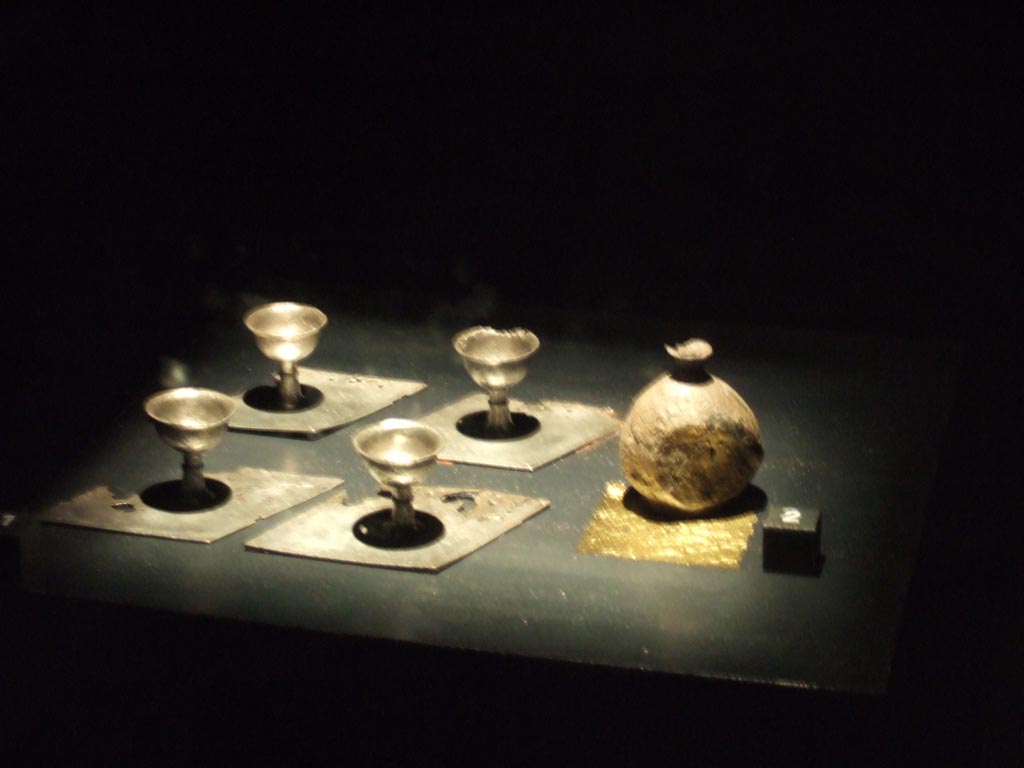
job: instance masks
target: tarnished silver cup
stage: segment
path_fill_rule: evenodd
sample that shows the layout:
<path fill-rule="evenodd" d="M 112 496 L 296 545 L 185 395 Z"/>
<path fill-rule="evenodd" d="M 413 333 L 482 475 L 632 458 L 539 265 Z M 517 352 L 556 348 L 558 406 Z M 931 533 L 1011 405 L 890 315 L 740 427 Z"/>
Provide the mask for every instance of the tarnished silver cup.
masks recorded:
<path fill-rule="evenodd" d="M 489 436 L 499 437 L 511 433 L 513 426 L 512 415 L 509 408 L 509 390 L 523 380 L 527 373 L 530 361 L 539 348 L 540 342 L 536 335 L 525 329 L 498 330 L 491 327 L 479 326 L 460 331 L 454 338 L 452 342 L 472 380 L 487 391 L 489 408 L 487 417 L 486 430 Z"/>
<path fill-rule="evenodd" d="M 389 489 L 393 502 L 391 519 L 392 525 L 411 528 L 415 523 L 415 513 L 413 505 L 413 486 L 422 484 L 435 465 L 437 455 L 443 446 L 443 437 L 434 429 L 415 421 L 403 419 L 387 419 L 362 430 L 353 437 L 353 444 L 373 478 Z"/>
<path fill-rule="evenodd" d="M 184 501 L 200 505 L 213 498 L 203 475 L 203 454 L 213 448 L 221 441 L 236 407 L 235 402 L 228 396 L 210 389 L 183 387 L 163 391 L 149 397 L 144 404 L 146 414 L 155 426 L 158 435 L 164 443 L 183 454 L 183 475 L 180 485 L 180 495 Z"/>
<path fill-rule="evenodd" d="M 327 322 L 327 317 L 322 311 L 310 305 L 288 302 L 277 302 L 253 308 L 244 317 L 244 324 L 254 336 L 258 347 L 265 356 L 278 363 L 278 390 L 284 409 L 294 409 L 299 407 L 301 400 L 301 389 L 298 379 L 296 363 L 310 355 L 317 346 L 321 332 Z"/>

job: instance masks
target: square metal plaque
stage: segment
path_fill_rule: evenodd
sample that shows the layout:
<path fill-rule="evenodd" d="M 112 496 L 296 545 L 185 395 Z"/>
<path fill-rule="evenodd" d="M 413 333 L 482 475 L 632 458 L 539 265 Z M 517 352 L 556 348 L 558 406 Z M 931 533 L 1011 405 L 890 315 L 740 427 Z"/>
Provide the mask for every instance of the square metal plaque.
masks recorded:
<path fill-rule="evenodd" d="M 515 413 L 525 413 L 537 419 L 541 426 L 533 433 L 521 438 L 489 440 L 471 437 L 459 431 L 457 422 L 468 414 L 486 411 L 488 407 L 487 396 L 481 393 L 469 396 L 418 419 L 442 433 L 445 444 L 438 456 L 438 460 L 517 470 L 533 471 L 598 440 L 618 432 L 620 424 L 610 409 L 573 402 L 546 400 L 528 403 L 512 399 L 509 407 Z"/>
<path fill-rule="evenodd" d="M 365 516 L 390 509 L 392 503 L 388 498 L 373 496 L 348 506 L 339 498 L 331 498 L 246 542 L 246 548 L 265 552 L 383 567 L 424 571 L 439 571 L 491 542 L 549 506 L 548 500 L 495 491 L 444 487 L 416 487 L 414 504 L 417 511 L 426 512 L 440 520 L 444 527 L 443 536 L 430 544 L 410 549 L 387 549 L 368 545 L 355 536 L 355 526 Z"/>
<path fill-rule="evenodd" d="M 98 486 L 41 513 L 38 519 L 47 523 L 98 529 L 129 534 L 203 543 L 210 543 L 339 486 L 344 480 L 332 477 L 304 475 L 246 467 L 230 472 L 210 474 L 207 478 L 225 483 L 231 490 L 231 497 L 219 506 L 200 512 L 169 512 L 147 506 L 139 495 L 117 496 L 108 486 Z"/>
<path fill-rule="evenodd" d="M 301 367 L 298 372 L 300 384 L 318 389 L 324 398 L 313 407 L 292 411 L 274 411 L 255 408 L 245 402 L 245 391 L 234 396 L 237 409 L 229 424 L 229 429 L 241 431 L 275 432 L 315 437 L 320 433 L 346 425 L 382 409 L 398 400 L 422 391 L 428 385 L 419 381 L 387 378 Z"/>

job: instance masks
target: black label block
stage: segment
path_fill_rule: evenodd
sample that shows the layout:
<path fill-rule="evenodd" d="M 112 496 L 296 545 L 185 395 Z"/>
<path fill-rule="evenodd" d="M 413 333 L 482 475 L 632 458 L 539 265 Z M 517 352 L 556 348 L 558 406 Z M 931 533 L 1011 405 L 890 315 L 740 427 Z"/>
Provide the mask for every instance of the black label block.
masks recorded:
<path fill-rule="evenodd" d="M 820 552 L 821 534 L 821 515 L 818 509 L 790 506 L 772 507 L 768 511 L 764 524 L 763 547 L 763 570 L 770 571 L 816 575 L 820 572 L 823 559 Z"/>

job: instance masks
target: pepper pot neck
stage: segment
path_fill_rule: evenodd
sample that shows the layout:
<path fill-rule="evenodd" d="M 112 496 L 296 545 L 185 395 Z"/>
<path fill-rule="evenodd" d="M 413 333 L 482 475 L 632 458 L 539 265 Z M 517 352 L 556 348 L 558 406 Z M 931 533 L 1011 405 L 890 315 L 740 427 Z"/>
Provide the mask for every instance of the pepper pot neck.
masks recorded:
<path fill-rule="evenodd" d="M 666 351 L 673 359 L 673 367 L 671 374 L 674 379 L 692 383 L 707 381 L 710 377 L 705 368 L 705 364 L 713 356 L 713 349 L 710 343 L 700 338 L 691 338 L 685 341 L 674 344 L 665 344 Z"/>

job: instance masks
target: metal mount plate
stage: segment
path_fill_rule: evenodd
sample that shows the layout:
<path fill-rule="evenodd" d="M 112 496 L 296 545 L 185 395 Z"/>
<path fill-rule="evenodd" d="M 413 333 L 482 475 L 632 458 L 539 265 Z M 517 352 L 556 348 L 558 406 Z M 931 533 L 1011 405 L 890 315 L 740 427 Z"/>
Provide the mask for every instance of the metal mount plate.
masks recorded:
<path fill-rule="evenodd" d="M 230 472 L 211 474 L 207 477 L 226 483 L 232 490 L 231 498 L 220 506 L 206 511 L 194 512 L 170 512 L 151 508 L 143 502 L 138 494 L 119 496 L 106 486 L 98 486 L 41 513 L 39 519 L 47 523 L 98 529 L 129 534 L 203 543 L 210 543 L 339 486 L 344 480 L 332 477 L 304 475 L 246 467 Z"/>
<path fill-rule="evenodd" d="M 345 505 L 337 499 L 330 499 L 246 542 L 246 548 L 265 552 L 383 567 L 424 571 L 439 571 L 491 542 L 549 506 L 548 500 L 495 491 L 441 487 L 416 487 L 414 502 L 416 510 L 431 513 L 444 524 L 444 535 L 434 542 L 416 549 L 384 549 L 368 545 L 357 539 L 353 532 L 357 521 L 369 514 L 391 508 L 390 500 L 379 496 L 369 497 L 353 505 Z"/>
<path fill-rule="evenodd" d="M 602 438 L 617 432 L 621 426 L 610 409 L 572 402 L 548 400 L 526 403 L 514 399 L 510 400 L 510 409 L 514 412 L 526 413 L 538 419 L 541 428 L 526 437 L 506 440 L 487 440 L 470 437 L 458 431 L 456 424 L 460 418 L 468 414 L 488 410 L 487 396 L 483 393 L 469 396 L 422 417 L 418 420 L 436 429 L 442 434 L 446 444 L 438 456 L 438 460 L 508 469 L 533 471 Z"/>
<path fill-rule="evenodd" d="M 251 407 L 244 402 L 244 391 L 234 397 L 237 409 L 229 424 L 229 429 L 242 431 L 275 432 L 313 436 L 348 424 L 382 409 L 398 400 L 421 391 L 428 385 L 419 381 L 387 378 L 302 367 L 299 371 L 300 384 L 316 387 L 323 395 L 323 400 L 316 406 L 300 411 L 266 411 Z"/>

